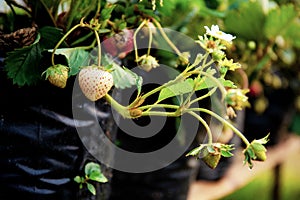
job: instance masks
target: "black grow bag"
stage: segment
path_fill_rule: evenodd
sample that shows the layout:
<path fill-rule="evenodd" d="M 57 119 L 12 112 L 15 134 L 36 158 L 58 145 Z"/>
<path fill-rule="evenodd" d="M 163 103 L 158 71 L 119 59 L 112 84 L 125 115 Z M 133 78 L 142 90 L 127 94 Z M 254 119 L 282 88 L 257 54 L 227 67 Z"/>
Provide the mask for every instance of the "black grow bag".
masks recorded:
<path fill-rule="evenodd" d="M 138 153 L 147 153 L 162 149 L 171 142 L 175 141 L 174 148 L 180 148 L 186 145 L 187 149 L 173 162 L 162 168 L 153 171 L 145 172 L 125 172 L 121 170 L 113 170 L 113 175 L 111 185 L 112 190 L 110 200 L 186 200 L 191 182 L 196 179 L 196 174 L 199 168 L 199 162 L 193 157 L 185 157 L 188 152 L 199 145 L 199 141 L 197 141 L 197 137 L 193 138 L 188 146 L 188 141 L 193 133 L 200 133 L 204 134 L 203 128 L 195 118 L 189 115 L 184 115 L 185 119 L 181 118 L 181 122 L 184 128 L 182 133 L 181 138 L 176 138 L 179 134 L 176 124 L 176 118 L 171 117 L 167 118 L 161 128 L 157 131 L 155 125 L 152 130 L 147 130 L 131 128 L 132 132 L 124 131 L 122 121 L 125 125 L 129 119 L 120 119 L 120 125 L 117 132 L 117 139 L 119 147 L 127 151 Z M 150 83 L 157 83 L 161 79 L 167 77 L 167 73 L 161 68 L 159 69 L 153 69 L 146 74 L 141 70 L 136 70 L 136 73 L 142 76 L 144 82 L 143 93 L 158 86 Z M 142 127 L 152 123 L 156 124 L 155 119 L 162 122 L 165 118 L 155 117 L 151 120 L 149 117 L 141 117 L 133 120 L 135 124 L 134 127 Z M 154 165 L 155 159 L 150 159 L 146 156 L 140 161 L 149 165 Z M 157 132 L 150 137 L 134 137 L 142 135 L 149 131 Z M 144 104 L 150 104 L 156 101 L 157 96 L 150 97 Z M 172 100 L 166 100 L 165 103 L 172 103 Z M 119 159 L 116 152 L 115 160 Z M 124 98 L 121 99 L 125 102 Z"/>
<path fill-rule="evenodd" d="M 110 200 L 138 200 L 142 199 L 145 200 L 186 200 L 190 185 L 196 178 L 196 174 L 199 169 L 199 162 L 193 157 L 187 157 L 185 156 L 191 149 L 196 147 L 198 144 L 195 140 L 185 153 L 175 161 L 163 168 L 154 171 L 141 173 L 133 173 L 116 170 L 113 171 L 113 176 L 111 185 L 112 191 Z M 146 139 L 142 139 L 139 141 L 128 136 L 119 129 L 117 138 L 121 145 L 120 146 L 125 149 L 137 152 L 150 152 L 156 149 L 163 148 L 162 146 L 171 140 L 170 135 L 177 132 L 174 129 L 174 119 L 168 119 L 163 129 L 154 137 Z M 141 160 L 141 162 L 148 162 L 151 166 L 151 162 L 145 158 L 145 160 Z"/>
<path fill-rule="evenodd" d="M 274 89 L 270 87 L 265 87 L 265 92 L 264 90 L 265 95 L 268 100 L 268 106 L 263 113 L 258 113 L 252 108 L 246 109 L 245 124 L 245 129 L 244 133 L 247 138 L 251 141 L 254 139 L 259 139 L 265 137 L 269 133 L 270 133 L 268 145 L 275 145 L 280 141 L 282 132 L 281 131 L 282 126 L 289 126 L 290 122 L 288 118 L 292 108 L 295 97 L 295 93 L 291 88 L 279 89 Z M 250 96 L 248 101 L 252 104 L 254 104 L 256 97 Z"/>
<path fill-rule="evenodd" d="M 97 162 L 87 151 L 79 138 L 72 115 L 72 88 L 74 82 L 70 81 L 65 89 L 60 89 L 53 86 L 46 82 L 41 83 L 36 86 L 18 88 L 18 87 L 11 84 L 11 80 L 7 80 L 3 67 L 1 67 L 0 76 L 0 146 L 0 200 L 13 199 L 32 199 L 36 200 L 45 199 L 53 200 L 98 199 L 108 199 L 110 188 L 108 183 L 97 185 L 97 196 L 93 196 L 86 188 L 80 191 L 79 186 L 73 179 L 76 175 L 84 175 L 84 166 L 87 162 L 92 161 Z M 104 132 L 108 132 L 113 136 L 114 128 L 114 123 L 111 123 L 110 106 L 102 102 L 98 102 L 97 108 L 103 112 L 107 113 L 106 118 L 99 119 L 99 122 L 102 126 Z M 83 120 L 77 120 L 76 125 L 88 130 L 95 122 L 91 123 Z M 107 178 L 111 179 L 111 170 L 101 165 L 102 170 Z M 107 152 L 108 157 L 113 155 Z"/>

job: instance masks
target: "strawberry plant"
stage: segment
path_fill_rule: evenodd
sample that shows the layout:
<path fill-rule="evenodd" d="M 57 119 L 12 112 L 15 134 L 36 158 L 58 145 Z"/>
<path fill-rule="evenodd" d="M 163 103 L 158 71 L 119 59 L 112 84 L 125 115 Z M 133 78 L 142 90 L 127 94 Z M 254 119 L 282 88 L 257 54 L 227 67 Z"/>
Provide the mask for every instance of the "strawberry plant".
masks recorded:
<path fill-rule="evenodd" d="M 72 84 L 76 75 L 82 92 L 86 97 L 88 101 L 97 101 L 103 97 L 119 115 L 127 119 L 134 119 L 147 116 L 161 116 L 178 118 L 184 115 L 190 115 L 199 121 L 203 125 L 208 138 L 207 143 L 200 145 L 186 155 L 202 159 L 209 167 L 215 168 L 218 164 L 221 157 L 232 157 L 233 144 L 224 144 L 214 141 L 212 131 L 202 114 L 209 115 L 234 132 L 245 144 L 245 162 L 251 169 L 253 160 L 262 161 L 266 159 L 266 150 L 263 145 L 268 141 L 267 137 L 251 142 L 233 124 L 231 119 L 235 117 L 235 112 L 249 106 L 247 95 L 248 88 L 240 88 L 238 83 L 228 78 L 228 73 L 233 73 L 242 68 L 240 64 L 227 57 L 226 51 L 236 37 L 221 31 L 217 25 L 205 26 L 193 43 L 201 50 L 192 52 L 181 49 L 162 26 L 159 11 L 163 14 L 164 10 L 171 6 L 169 2 L 157 1 L 142 1 L 134 3 L 130 1 L 98 1 L 94 0 L 70 1 L 68 5 L 69 10 L 59 11 L 64 1 L 55 0 L 51 3 L 42 1 L 28 1 L 28 6 L 32 9 L 34 17 L 39 11 L 36 7 L 47 11 L 47 18 L 43 27 L 38 30 L 33 41 L 22 48 L 10 51 L 5 58 L 5 69 L 9 78 L 19 86 L 39 84 L 43 75 L 53 85 L 63 88 L 68 84 Z M 168 64 L 170 68 L 178 70 L 178 75 L 174 76 L 170 75 L 170 80 L 148 91 L 143 89 L 143 78 L 131 70 L 135 65 L 146 73 L 161 67 L 163 60 L 171 60 Z M 92 180 L 96 181 L 105 182 L 96 164 L 90 164 L 86 166 L 84 177 L 77 176 L 75 180 L 81 187 L 85 183 L 91 192 L 95 195 L 95 187 L 88 181 Z M 136 93 L 133 99 L 126 106 L 119 103 L 111 94 L 112 89 L 125 89 L 136 87 Z M 217 95 L 226 108 L 227 113 L 218 113 L 198 103 L 212 96 Z M 167 55 L 158 50 L 159 47 L 169 49 L 172 53 Z M 36 21 L 38 27 L 43 23 L 40 19 Z M 148 103 L 150 98 L 154 98 L 156 102 Z M 165 103 L 169 100 L 174 103 Z"/>

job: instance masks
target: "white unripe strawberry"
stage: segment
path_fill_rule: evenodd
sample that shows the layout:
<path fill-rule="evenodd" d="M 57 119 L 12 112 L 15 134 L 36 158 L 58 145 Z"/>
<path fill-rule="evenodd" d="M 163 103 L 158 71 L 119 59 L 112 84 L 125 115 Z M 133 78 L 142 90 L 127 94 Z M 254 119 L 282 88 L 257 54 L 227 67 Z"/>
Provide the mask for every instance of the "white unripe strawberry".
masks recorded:
<path fill-rule="evenodd" d="M 113 85 L 113 79 L 112 74 L 108 72 L 103 70 L 96 66 L 89 66 L 82 68 L 78 75 L 79 85 L 82 91 L 87 98 L 92 101 L 95 101 L 101 98 L 106 95 Z"/>

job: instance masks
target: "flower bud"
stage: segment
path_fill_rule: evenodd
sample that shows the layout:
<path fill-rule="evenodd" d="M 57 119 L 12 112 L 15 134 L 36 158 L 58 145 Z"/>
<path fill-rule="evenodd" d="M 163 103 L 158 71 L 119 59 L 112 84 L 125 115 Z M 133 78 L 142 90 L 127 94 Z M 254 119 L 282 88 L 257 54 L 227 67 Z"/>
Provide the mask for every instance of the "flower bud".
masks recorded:
<path fill-rule="evenodd" d="M 148 72 L 153 68 L 157 68 L 155 67 L 159 66 L 158 61 L 155 59 L 156 58 L 150 55 L 146 55 L 146 54 L 138 58 L 137 62 L 138 62 L 140 66 L 138 66 L 147 72 Z"/>

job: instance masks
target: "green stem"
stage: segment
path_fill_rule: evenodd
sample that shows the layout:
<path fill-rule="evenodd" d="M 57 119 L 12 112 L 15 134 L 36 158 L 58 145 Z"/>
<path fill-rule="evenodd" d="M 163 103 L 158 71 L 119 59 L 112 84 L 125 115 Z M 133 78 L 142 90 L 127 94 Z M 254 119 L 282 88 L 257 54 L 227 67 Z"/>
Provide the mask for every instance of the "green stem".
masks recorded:
<path fill-rule="evenodd" d="M 181 108 L 177 105 L 163 104 L 155 104 L 151 105 L 147 105 L 139 107 L 139 109 L 143 110 L 155 108 L 166 108 L 173 109 L 177 109 Z"/>
<path fill-rule="evenodd" d="M 101 4 L 101 0 L 98 0 L 97 4 L 97 8 L 96 12 L 94 16 L 94 18 L 98 18 L 100 16 Z"/>
<path fill-rule="evenodd" d="M 146 21 L 147 20 L 143 20 L 143 21 L 135 31 L 133 37 L 134 46 L 135 52 L 135 60 L 137 61 L 139 57 L 138 54 L 137 46 L 136 42 L 136 38 L 137 34 L 144 25 L 145 25 Z"/>
<path fill-rule="evenodd" d="M 147 112 L 142 112 L 141 116 L 158 116 L 173 117 L 177 117 L 179 116 L 177 112 L 168 112 L 152 111 L 145 111 Z"/>
<path fill-rule="evenodd" d="M 147 56 L 151 55 L 150 54 L 151 47 L 153 38 L 152 31 L 151 27 L 149 26 L 148 25 L 149 35 L 149 41 L 148 45 Z"/>
<path fill-rule="evenodd" d="M 76 29 L 81 26 L 82 26 L 82 24 L 78 24 L 76 25 L 66 33 L 56 45 L 53 50 L 52 53 L 51 58 L 51 62 L 53 66 L 55 65 L 54 58 L 55 52 L 57 49 L 68 36 Z"/>
<path fill-rule="evenodd" d="M 171 80 L 168 82 L 148 92 L 140 97 L 140 99 L 145 99 L 154 94 L 158 92 L 167 87 L 177 83 L 179 81 L 184 79 L 185 75 L 186 72 L 182 72 L 182 73 L 178 75 L 175 79 Z M 128 106 L 131 107 L 135 104 L 137 100 L 134 101 Z"/>
<path fill-rule="evenodd" d="M 81 2 L 77 0 L 71 0 L 70 7 L 70 8 L 67 14 L 67 19 L 66 30 L 69 30 L 70 26 L 71 27 L 75 14 L 76 11 L 77 13 L 78 7 Z"/>
<path fill-rule="evenodd" d="M 160 91 L 164 88 L 174 84 L 180 79 L 181 79 L 181 75 L 177 76 L 177 78 L 166 83 L 150 91 L 143 95 L 142 96 L 141 98 L 145 99 L 150 96 Z"/>
<path fill-rule="evenodd" d="M 190 108 L 186 110 L 187 112 L 192 111 L 197 111 L 206 113 L 210 115 L 218 120 L 222 123 L 226 125 L 237 135 L 238 135 L 247 146 L 251 144 L 250 143 L 244 135 L 236 128 L 229 122 L 228 121 L 217 114 L 207 109 L 203 108 Z"/>
<path fill-rule="evenodd" d="M 203 61 L 201 67 L 198 68 L 198 70 L 203 70 L 205 67 L 207 59 L 209 55 L 209 53 L 205 53 L 202 59 L 203 59 Z"/>
<path fill-rule="evenodd" d="M 197 102 L 208 97 L 209 97 L 216 91 L 217 87 L 215 87 L 212 89 L 204 95 L 201 96 L 191 101 L 190 100 L 190 105 L 192 105 L 192 104 Z"/>
<path fill-rule="evenodd" d="M 100 68 L 101 64 L 101 45 L 99 36 L 97 30 L 93 29 L 93 31 L 95 35 L 97 41 L 98 49 L 98 65 Z"/>
<path fill-rule="evenodd" d="M 176 53 L 179 57 L 180 56 L 182 55 L 178 48 L 176 47 L 166 34 L 165 32 L 158 21 L 156 19 L 152 18 L 152 20 L 154 23 L 158 28 L 162 35 L 165 40 L 169 45 Z"/>
<path fill-rule="evenodd" d="M 210 60 L 207 64 L 206 61 L 206 59 L 204 63 L 203 61 L 204 64 L 200 67 L 198 67 L 200 68 L 196 70 L 202 70 L 207 67 L 213 64 L 214 62 L 214 60 Z"/>
<path fill-rule="evenodd" d="M 40 1 L 44 8 L 47 12 L 49 17 L 50 17 L 52 22 L 55 27 L 57 27 L 57 25 L 55 20 L 53 16 L 49 10 L 47 6 L 43 0 L 40 0 Z"/>
<path fill-rule="evenodd" d="M 187 76 L 191 76 L 193 74 L 198 74 L 203 75 L 207 77 L 213 81 L 217 86 L 220 90 L 222 95 L 222 101 L 225 97 L 226 95 L 226 91 L 227 92 L 225 88 L 222 84 L 217 78 L 213 76 L 209 73 L 202 71 L 197 71 L 199 70 L 195 71 L 196 70 L 189 72 L 188 71 Z"/>
<path fill-rule="evenodd" d="M 27 8 L 19 4 L 13 0 L 5 0 L 6 4 L 11 8 L 13 13 L 15 13 L 15 11 L 13 9 L 12 5 L 18 8 L 22 9 L 28 13 L 30 16 L 32 14 L 30 10 Z"/>
<path fill-rule="evenodd" d="M 204 74 L 203 75 L 208 77 L 209 78 L 214 82 L 215 82 L 217 86 L 220 90 L 222 94 L 222 99 L 224 99 L 226 95 L 226 91 L 227 92 L 225 88 L 219 80 L 210 74 L 206 72 L 200 71 L 200 74 Z"/>
<path fill-rule="evenodd" d="M 193 111 L 189 111 L 188 113 L 193 116 L 201 122 L 207 131 L 208 140 L 208 144 L 212 144 L 213 143 L 213 139 L 211 130 L 209 126 L 204 119 L 194 112 Z"/>
<path fill-rule="evenodd" d="M 130 110 L 126 109 L 128 108 L 120 104 L 115 100 L 108 94 L 106 94 L 105 97 L 107 102 L 120 114 L 125 118 L 131 118 L 129 111 Z"/>

